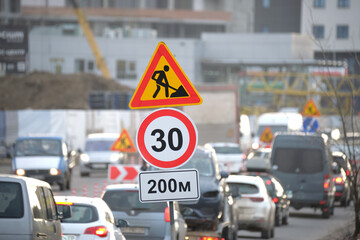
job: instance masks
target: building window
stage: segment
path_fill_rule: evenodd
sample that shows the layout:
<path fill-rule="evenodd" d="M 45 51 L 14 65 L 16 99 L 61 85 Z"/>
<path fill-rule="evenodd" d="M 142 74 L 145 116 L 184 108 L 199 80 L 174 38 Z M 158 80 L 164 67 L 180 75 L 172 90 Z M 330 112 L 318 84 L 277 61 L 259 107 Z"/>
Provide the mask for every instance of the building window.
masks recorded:
<path fill-rule="evenodd" d="M 315 38 L 316 39 L 323 39 L 324 37 L 324 26 L 320 25 L 314 25 L 313 28 L 313 35 Z"/>
<path fill-rule="evenodd" d="M 263 3 L 263 7 L 265 8 L 269 8 L 270 6 L 270 0 L 264 0 L 262 1 Z"/>
<path fill-rule="evenodd" d="M 79 73 L 85 72 L 85 61 L 82 59 L 76 59 L 75 62 L 75 72 L 77 73 L 81 72 Z"/>
<path fill-rule="evenodd" d="M 348 0 L 338 0 L 338 7 L 341 8 L 349 8 L 350 5 L 350 1 Z"/>
<path fill-rule="evenodd" d="M 90 60 L 90 62 L 89 60 L 87 64 L 88 66 L 88 70 L 89 72 L 93 72 L 94 70 L 94 61 Z"/>
<path fill-rule="evenodd" d="M 124 60 L 118 60 L 116 66 L 116 74 L 117 78 L 122 79 L 136 79 L 136 62 L 134 61 L 128 61 L 128 62 Z"/>
<path fill-rule="evenodd" d="M 349 30 L 347 25 L 338 25 L 337 28 L 337 39 L 347 39 L 349 34 Z"/>
<path fill-rule="evenodd" d="M 325 8 L 325 0 L 314 0 L 314 8 Z"/>

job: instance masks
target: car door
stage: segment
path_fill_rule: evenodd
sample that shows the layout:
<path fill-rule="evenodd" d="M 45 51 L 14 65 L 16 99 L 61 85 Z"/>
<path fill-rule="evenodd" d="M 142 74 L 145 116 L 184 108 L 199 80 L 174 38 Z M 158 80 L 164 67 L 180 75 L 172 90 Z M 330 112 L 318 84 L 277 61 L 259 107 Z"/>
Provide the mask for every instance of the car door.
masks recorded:
<path fill-rule="evenodd" d="M 58 220 L 56 208 L 52 192 L 51 190 L 45 187 L 36 187 L 35 193 L 37 197 L 38 203 L 38 209 L 35 210 L 34 215 L 34 239 L 48 239 L 61 240 L 61 229 L 60 220 Z"/>

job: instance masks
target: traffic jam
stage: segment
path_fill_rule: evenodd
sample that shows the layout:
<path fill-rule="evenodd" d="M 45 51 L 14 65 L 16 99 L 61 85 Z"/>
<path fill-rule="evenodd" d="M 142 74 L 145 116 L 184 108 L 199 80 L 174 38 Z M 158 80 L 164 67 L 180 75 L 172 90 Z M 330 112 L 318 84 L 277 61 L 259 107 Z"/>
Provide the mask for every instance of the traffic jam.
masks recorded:
<path fill-rule="evenodd" d="M 290 210 L 313 209 L 322 219 L 330 219 L 335 213 L 336 206 L 348 207 L 353 199 L 354 183 L 354 156 L 359 157 L 359 153 L 351 154 L 338 146 L 344 141 L 338 136 L 335 143 L 335 134 L 318 133 L 317 118 L 320 114 L 313 100 L 309 100 L 301 113 L 280 112 L 264 113 L 258 119 L 257 133 L 250 149 L 243 149 L 239 142 L 208 142 L 200 145 L 197 126 L 188 114 L 178 107 L 193 105 L 193 110 L 205 101 L 183 72 L 165 43 L 160 42 L 129 104 L 131 110 L 154 108 L 140 121 L 134 141 L 125 128 L 120 134 L 106 133 L 92 133 L 87 136 L 84 149 L 77 153 L 70 150 L 65 138 L 50 136 L 35 136 L 19 137 L 14 144 L 11 165 L 11 174 L 0 174 L 0 239 L 55 239 L 70 240 L 93 239 L 111 239 L 232 240 L 239 239 L 238 232 L 243 230 L 257 233 L 256 238 L 267 239 L 276 238 L 276 228 L 286 228 L 292 221 Z M 75 172 L 87 183 L 99 173 L 107 175 L 108 183 L 99 192 L 98 196 L 90 197 L 80 191 L 73 192 Z M 121 162 L 132 153 L 139 153 L 142 165 Z M 178 79 L 169 84 L 168 79 Z M 157 98 L 161 92 L 165 97 Z"/>

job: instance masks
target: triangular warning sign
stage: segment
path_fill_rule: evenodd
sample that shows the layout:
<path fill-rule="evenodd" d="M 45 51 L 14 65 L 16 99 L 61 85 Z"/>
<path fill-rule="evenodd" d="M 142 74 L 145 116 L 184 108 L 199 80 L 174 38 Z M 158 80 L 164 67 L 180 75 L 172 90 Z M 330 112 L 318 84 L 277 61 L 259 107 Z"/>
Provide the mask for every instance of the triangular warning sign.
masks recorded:
<path fill-rule="evenodd" d="M 136 150 L 132 141 L 126 129 L 123 129 L 123 130 L 120 135 L 120 136 L 113 144 L 111 148 L 112 151 L 117 151 L 133 153 L 137 151 Z"/>
<path fill-rule="evenodd" d="M 260 137 L 260 141 L 266 143 L 271 143 L 273 139 L 273 134 L 269 126 L 267 126 L 264 130 L 261 136 Z"/>
<path fill-rule="evenodd" d="M 198 105 L 202 103 L 202 99 L 181 68 L 172 54 L 164 43 L 160 42 L 157 47 L 140 82 L 129 104 L 130 109 L 176 106 L 192 105 Z"/>
<path fill-rule="evenodd" d="M 313 101 L 314 100 L 310 99 L 305 106 L 302 113 L 303 116 L 311 117 L 312 116 L 320 116 L 320 113 Z"/>

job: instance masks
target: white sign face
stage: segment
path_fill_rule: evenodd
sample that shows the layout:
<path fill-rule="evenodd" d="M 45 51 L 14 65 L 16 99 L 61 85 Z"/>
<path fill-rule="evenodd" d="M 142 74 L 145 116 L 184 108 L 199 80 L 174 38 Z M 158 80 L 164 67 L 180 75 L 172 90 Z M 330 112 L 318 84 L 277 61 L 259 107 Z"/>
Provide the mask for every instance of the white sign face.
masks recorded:
<path fill-rule="evenodd" d="M 197 169 L 185 169 L 181 170 L 154 171 L 144 172 L 139 173 L 139 200 L 142 202 L 154 202 L 177 201 L 186 201 L 195 200 L 199 199 L 200 195 L 199 181 L 199 177 Z"/>
<path fill-rule="evenodd" d="M 138 129 L 136 139 L 138 150 L 144 160 L 155 167 L 165 169 L 169 169 L 178 167 L 186 163 L 194 153 L 197 146 L 197 130 L 194 123 L 192 121 L 186 114 L 176 109 L 168 108 L 157 110 L 153 112 L 143 120 Z"/>

